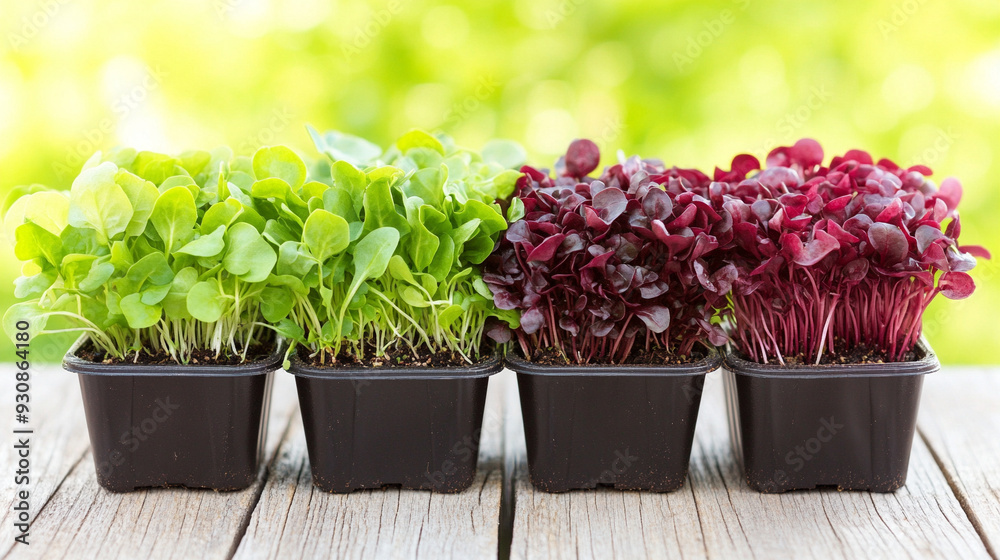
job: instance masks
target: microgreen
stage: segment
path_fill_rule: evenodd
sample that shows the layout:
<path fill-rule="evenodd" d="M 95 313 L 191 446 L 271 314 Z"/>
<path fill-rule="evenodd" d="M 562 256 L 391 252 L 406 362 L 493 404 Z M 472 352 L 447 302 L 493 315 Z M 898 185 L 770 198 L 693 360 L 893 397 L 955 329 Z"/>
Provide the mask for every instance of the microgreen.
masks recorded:
<path fill-rule="evenodd" d="M 868 153 L 855 149 L 823 166 L 823 150 L 815 140 L 805 139 L 790 147 L 776 148 L 767 157 L 767 169 L 759 171 L 759 162 L 750 156 L 737 156 L 731 172 L 716 171 L 717 182 L 711 184 L 714 205 L 733 222 L 734 237 L 713 259 L 717 266 L 728 266 L 735 276 L 731 297 L 734 341 L 741 352 L 758 362 L 796 358 L 820 363 L 825 355 L 862 346 L 895 361 L 905 359 L 921 334 L 923 312 L 937 294 L 956 300 L 970 296 L 975 286 L 968 272 L 976 265 L 976 258 L 990 258 L 985 248 L 958 245 L 960 225 L 957 207 L 963 191 L 957 179 L 945 179 L 939 188 L 930 180 L 931 170 L 921 165 L 902 168 L 886 158 L 875 163 Z"/>
<path fill-rule="evenodd" d="M 530 358 L 539 350 L 555 348 L 569 361 L 579 363 L 620 363 L 628 360 L 634 349 L 663 347 L 676 354 L 689 355 L 699 342 L 721 343 L 726 337 L 719 326 L 712 323 L 713 305 L 723 297 L 703 287 L 698 278 L 706 275 L 721 284 L 731 281 L 725 272 L 710 271 L 704 258 L 719 246 L 717 236 L 726 235 L 732 225 L 713 209 L 707 197 L 708 177 L 694 170 L 666 169 L 661 162 L 633 157 L 606 169 L 599 179 L 585 176 L 598 167 L 599 150 L 590 140 L 576 140 L 556 165 L 557 177 L 531 167 L 521 168 L 525 175 L 518 181 L 517 196 L 523 218 L 511 224 L 483 275 L 499 308 L 520 313 L 520 324 L 513 333 L 525 356 Z M 495 334 L 500 339 L 511 336 L 499 325 Z"/>
<path fill-rule="evenodd" d="M 310 128 L 316 147 L 330 158 L 329 184 L 309 183 L 287 190 L 250 193 L 265 207 L 265 236 L 278 252 L 275 281 L 288 287 L 268 318 L 276 321 L 278 330 L 328 364 L 344 352 L 362 359 L 369 349 L 378 357 L 394 351 L 455 352 L 470 361 L 480 355 L 483 334 L 489 317 L 516 322 L 514 315 L 496 309 L 478 267 L 490 254 L 507 223 L 496 200 L 509 197 L 520 174 L 509 168 L 524 163 L 524 151 L 514 143 L 492 142 L 482 155 L 455 147 L 449 138 L 412 130 L 383 152 L 370 142 L 338 132 L 318 133 Z"/>
<path fill-rule="evenodd" d="M 110 357 L 138 359 L 141 352 L 166 353 L 179 363 L 188 363 L 196 350 L 211 350 L 216 357 L 246 359 L 247 351 L 268 333 L 260 319 L 271 304 L 263 297 L 274 289 L 269 280 L 278 255 L 262 235 L 266 223 L 248 193 L 267 181 L 300 180 L 304 173 L 301 160 L 287 149 L 263 149 L 251 158 L 235 157 L 227 147 L 211 151 L 194 151 L 175 156 L 124 149 L 104 155 L 98 153 L 87 162 L 68 193 L 34 188 L 9 205 L 4 224 L 15 240 L 15 255 L 26 263 L 16 285 L 16 296 L 27 300 L 11 307 L 5 317 L 5 326 L 27 315 L 36 333 L 72 331 L 88 332 L 93 343 Z M 49 326 L 54 317 L 69 325 L 64 328 Z M 298 165 L 282 165 L 293 159 Z"/>

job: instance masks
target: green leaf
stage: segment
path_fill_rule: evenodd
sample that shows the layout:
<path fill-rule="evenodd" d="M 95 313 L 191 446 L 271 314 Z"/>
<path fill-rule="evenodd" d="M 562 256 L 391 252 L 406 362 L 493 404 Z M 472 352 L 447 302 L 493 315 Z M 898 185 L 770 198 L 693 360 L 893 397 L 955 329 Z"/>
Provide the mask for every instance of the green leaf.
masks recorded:
<path fill-rule="evenodd" d="M 211 233 L 217 230 L 219 226 L 229 227 L 243 211 L 243 206 L 238 200 L 232 199 L 228 199 L 224 201 L 216 203 L 209 207 L 202 218 L 200 229 L 202 234 Z"/>
<path fill-rule="evenodd" d="M 128 323 L 129 327 L 136 329 L 148 328 L 156 324 L 160 319 L 162 312 L 162 308 L 158 305 L 147 305 L 141 301 L 142 297 L 140 293 L 133 293 L 122 298 L 120 304 L 120 308 Z"/>
<path fill-rule="evenodd" d="M 168 293 L 161 303 L 161 305 L 166 316 L 171 319 L 178 320 L 189 319 L 192 315 L 188 312 L 187 305 L 187 298 L 191 288 L 198 282 L 198 275 L 197 270 L 193 267 L 186 267 L 179 271 L 175 276 L 172 282 Z"/>
<path fill-rule="evenodd" d="M 398 255 L 393 255 L 390 259 L 388 269 L 390 274 L 394 279 L 414 285 L 417 285 L 417 282 L 403 258 Z"/>
<path fill-rule="evenodd" d="M 367 279 L 380 277 L 384 274 L 391 258 L 399 242 L 400 234 L 395 228 L 384 227 L 372 231 L 359 241 L 354 251 L 354 282 L 362 282 Z"/>
<path fill-rule="evenodd" d="M 222 252 L 225 247 L 224 235 L 226 231 L 226 227 L 220 225 L 217 229 L 210 234 L 201 236 L 189 242 L 176 252 L 201 257 L 211 257 L 217 255 Z"/>
<path fill-rule="evenodd" d="M 191 316 L 200 321 L 209 322 L 215 322 L 220 319 L 228 306 L 229 300 L 225 294 L 221 292 L 217 281 L 209 280 L 196 283 L 189 291 L 187 297 L 187 309 Z"/>
<path fill-rule="evenodd" d="M 422 201 L 435 207 L 440 207 L 444 197 L 444 186 L 448 176 L 448 171 L 445 166 L 426 169 L 421 169 L 414 173 L 403 186 L 403 192 L 407 197 L 418 196 Z"/>
<path fill-rule="evenodd" d="M 62 242 L 60 238 L 42 227 L 28 221 L 15 229 L 15 256 L 19 259 L 26 261 L 43 258 L 51 265 L 58 266 L 62 257 Z"/>
<path fill-rule="evenodd" d="M 160 194 L 155 185 L 121 168 L 115 175 L 115 181 L 122 189 L 128 198 L 133 209 L 133 214 L 126 228 L 126 237 L 135 237 L 143 233 L 156 201 Z"/>
<path fill-rule="evenodd" d="M 482 221 L 481 228 L 485 234 L 489 235 L 506 229 L 507 223 L 500 212 L 499 209 L 477 200 L 469 200 L 463 207 L 454 213 L 455 219 L 460 223 L 467 222 L 477 218 Z"/>
<path fill-rule="evenodd" d="M 135 262 L 132 254 L 127 247 L 124 241 L 115 241 L 112 245 L 111 249 L 110 262 L 120 271 L 127 271 Z"/>
<path fill-rule="evenodd" d="M 223 260 L 223 265 L 227 271 L 248 282 L 259 282 L 265 280 L 272 272 L 277 260 L 277 256 L 270 244 L 266 241 L 254 227 L 243 223 L 236 223 L 226 233 L 226 254 Z"/>
<path fill-rule="evenodd" d="M 280 244 L 276 270 L 278 276 L 283 276 L 288 275 L 300 278 L 304 278 L 316 264 L 316 260 L 309 253 L 304 250 L 301 243 L 294 241 L 288 241 Z"/>
<path fill-rule="evenodd" d="M 440 244 L 439 238 L 428 230 L 420 220 L 413 220 L 411 223 L 411 234 L 407 239 L 407 244 L 409 249 L 409 253 L 416 270 L 421 271 L 425 270 L 431 264 Z"/>
<path fill-rule="evenodd" d="M 170 254 L 193 238 L 198 218 L 194 198 L 190 190 L 182 186 L 178 186 L 161 193 L 154 206 L 150 220 L 156 232 L 164 244 L 166 253 Z"/>
<path fill-rule="evenodd" d="M 107 244 L 111 238 L 126 230 L 132 218 L 134 212 L 128 197 L 121 187 L 114 180 L 118 168 L 109 161 L 82 172 L 74 181 L 71 189 L 68 219 L 69 224 L 81 228 L 92 228 L 97 232 L 99 243 Z"/>
<path fill-rule="evenodd" d="M 54 284 L 58 276 L 58 271 L 54 268 L 49 268 L 31 276 L 23 276 L 19 277 L 14 281 L 15 285 L 14 294 L 17 299 L 24 299 L 38 297 Z"/>
<path fill-rule="evenodd" d="M 364 139 L 335 131 L 331 131 L 321 134 L 307 124 L 307 129 L 318 151 L 322 152 L 335 161 L 344 161 L 350 164 L 360 166 L 366 166 L 373 160 L 379 157 L 382 153 L 382 148 Z"/>
<path fill-rule="evenodd" d="M 179 161 L 172 157 L 162 154 L 146 151 L 142 151 L 137 154 L 132 164 L 132 168 L 136 174 L 156 185 L 160 185 L 168 178 L 177 175 L 179 171 L 184 174 L 183 169 L 178 166 Z"/>
<path fill-rule="evenodd" d="M 451 305 L 439 313 L 438 318 L 438 324 L 443 328 L 448 329 L 463 313 L 464 311 L 461 305 Z"/>
<path fill-rule="evenodd" d="M 302 240 L 315 258 L 321 262 L 336 254 L 342 253 L 348 246 L 350 242 L 350 235 L 348 222 L 341 217 L 324 210 L 317 210 L 311 214 L 304 224 Z"/>
<path fill-rule="evenodd" d="M 305 182 L 307 172 L 305 164 L 295 152 L 284 146 L 275 146 L 271 147 L 264 147 L 257 150 L 252 159 L 253 171 L 258 180 L 269 178 L 280 178 L 293 189 L 299 189 Z"/>
<path fill-rule="evenodd" d="M 355 215 L 359 215 L 363 207 L 365 192 L 368 181 L 365 174 L 347 161 L 337 161 L 332 165 L 331 172 L 335 187 L 338 187 L 349 193 L 353 204 Z"/>
<path fill-rule="evenodd" d="M 261 298 L 261 313 L 268 322 L 273 323 L 280 321 L 288 316 L 294 305 L 295 301 L 293 295 L 287 290 L 274 287 L 267 287 L 262 291 Z"/>
<path fill-rule="evenodd" d="M 492 300 L 494 296 L 492 292 L 488 286 L 481 277 L 477 276 L 473 281 L 473 285 L 474 289 L 477 293 L 485 298 Z"/>
<path fill-rule="evenodd" d="M 444 282 L 452 268 L 455 258 L 455 244 L 450 236 L 441 237 L 441 242 L 429 268 L 428 272 L 439 282 Z"/>
<path fill-rule="evenodd" d="M 338 185 L 335 185 L 323 193 L 323 205 L 324 209 L 333 214 L 341 217 L 350 222 L 354 222 L 359 220 L 358 214 L 354 207 L 354 202 L 351 194 L 345 189 Z M 363 203 L 363 194 L 362 196 L 362 205 Z"/>
<path fill-rule="evenodd" d="M 16 228 L 22 224 L 28 222 L 34 223 L 57 236 L 65 229 L 68 223 L 70 200 L 66 192 L 38 191 L 21 197 L 11 203 L 10 207 L 4 215 L 4 226 L 9 239 L 14 239 Z"/>
<path fill-rule="evenodd" d="M 302 343 L 306 343 L 304 329 L 299 325 L 289 319 L 283 319 L 274 326 L 274 330 L 281 336 L 287 339 L 296 341 Z"/>
<path fill-rule="evenodd" d="M 422 293 L 417 289 L 411 286 L 405 286 L 400 293 L 400 295 L 405 303 L 413 307 L 420 308 L 429 307 L 430 304 Z"/>
<path fill-rule="evenodd" d="M 397 211 L 388 182 L 384 180 L 380 180 L 369 185 L 364 194 L 364 208 L 365 212 L 364 229 L 369 232 L 380 228 L 387 227 L 396 229 L 400 235 L 410 232 L 410 227 L 405 217 Z"/>
<path fill-rule="evenodd" d="M 96 292 L 111 279 L 116 270 L 114 265 L 108 260 L 100 260 L 91 267 L 88 274 L 79 283 L 79 290 L 86 292 Z"/>
<path fill-rule="evenodd" d="M 507 212 L 507 222 L 511 224 L 521 219 L 525 216 L 525 208 L 523 202 L 520 198 L 513 198 Z"/>
<path fill-rule="evenodd" d="M 212 160 L 213 154 L 207 151 L 201 150 L 191 150 L 183 153 L 178 156 L 180 166 L 186 170 L 192 176 L 196 176 L 200 174 Z"/>
<path fill-rule="evenodd" d="M 412 130 L 405 134 L 396 141 L 396 147 L 404 154 L 412 148 L 421 147 L 433 149 L 442 155 L 445 155 L 444 147 L 440 140 L 421 130 Z"/>

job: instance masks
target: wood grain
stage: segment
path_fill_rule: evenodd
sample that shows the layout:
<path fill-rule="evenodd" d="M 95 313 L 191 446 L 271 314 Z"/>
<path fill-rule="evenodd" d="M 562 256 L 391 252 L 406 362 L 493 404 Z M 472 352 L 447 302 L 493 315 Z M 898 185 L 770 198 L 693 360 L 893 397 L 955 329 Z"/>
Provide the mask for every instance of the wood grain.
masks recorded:
<path fill-rule="evenodd" d="M 296 415 L 291 433 L 282 447 L 256 510 L 235 556 L 238 560 L 274 558 L 290 559 L 323 557 L 340 558 L 493 558 L 497 557 L 502 484 L 503 404 L 499 398 L 497 383 L 490 385 L 480 447 L 479 470 L 471 489 L 452 495 L 394 489 L 363 491 L 346 494 L 329 494 L 313 488 L 304 435 L 300 421 Z"/>
<path fill-rule="evenodd" d="M 922 406 L 918 424 L 921 432 L 967 512 L 994 556 L 1000 555 L 1000 438 L 1000 371 L 966 368 L 950 369 L 931 375 L 925 381 Z"/>
<path fill-rule="evenodd" d="M 89 451 L 62 482 L 59 490 L 33 522 L 31 546 L 18 546 L 9 552 L 9 558 L 77 558 L 81 559 L 142 558 L 229 558 L 256 504 L 264 484 L 266 465 L 262 465 L 258 479 L 250 488 L 242 491 L 222 493 L 206 490 L 160 489 L 121 494 L 110 493 L 97 484 L 92 455 Z M 276 376 L 268 429 L 266 458 L 272 457 L 288 427 L 290 417 L 295 410 L 294 384 L 288 375 L 279 372 Z M 67 424 L 83 425 L 83 412 L 79 410 L 76 417 Z"/>
<path fill-rule="evenodd" d="M 31 387 L 30 427 L 34 433 L 25 435 L 31 438 L 29 499 L 31 519 L 36 519 L 71 470 L 81 462 L 89 446 L 77 376 L 64 371 L 57 366 L 44 366 L 33 371 Z M 16 489 L 13 473 L 18 458 L 12 444 L 18 436 L 10 434 L 10 444 L 0 447 L 0 463 L 3 467 L 3 475 L 0 479 L 0 498 L 4 508 L 0 515 L 0 525 L 6 529 L 12 527 L 13 502 Z M 14 382 L 0 384 L 0 414 L 5 420 L 14 418 Z M 0 556 L 6 555 L 14 545 L 13 536 L 0 544 Z M 10 423 L 9 429 L 24 429 L 23 425 Z M 28 541 L 34 541 L 34 527 Z"/>
<path fill-rule="evenodd" d="M 991 557 L 922 440 L 915 443 L 907 486 L 893 494 L 873 494 L 865 492 L 812 491 L 763 496 L 745 486 L 729 445 L 720 374 L 714 372 L 706 383 L 688 483 L 674 494 L 631 493 L 608 490 L 547 494 L 532 489 L 521 462 L 514 474 L 515 510 L 511 557 L 518 559 L 551 558 L 894 558 L 903 557 L 938 558 L 987 558 Z"/>

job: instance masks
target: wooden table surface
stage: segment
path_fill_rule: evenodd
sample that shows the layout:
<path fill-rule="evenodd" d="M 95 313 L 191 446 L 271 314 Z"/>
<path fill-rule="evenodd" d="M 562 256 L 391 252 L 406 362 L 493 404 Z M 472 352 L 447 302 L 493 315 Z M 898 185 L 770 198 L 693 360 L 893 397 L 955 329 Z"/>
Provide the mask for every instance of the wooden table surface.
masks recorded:
<path fill-rule="evenodd" d="M 254 486 L 238 492 L 158 490 L 115 495 L 97 486 L 76 377 L 55 367 L 36 371 L 33 381 L 32 520 L 29 546 L 13 543 L 13 444 L 0 447 L 3 540 L 0 544 L 1 558 L 429 558 L 902 558 L 996 558 L 1000 550 L 1000 369 L 949 368 L 927 377 L 907 485 L 891 495 L 825 490 L 762 496 L 743 483 L 729 446 L 720 372 L 709 375 L 699 418 L 689 478 L 682 490 L 668 494 L 599 490 L 552 494 L 535 491 L 527 479 L 522 428 L 513 374 L 506 371 L 491 380 L 477 480 L 469 490 L 455 496 L 391 489 L 336 495 L 314 490 L 291 376 L 278 372 L 268 433 L 267 459 Z M 13 418 L 12 382 L 0 387 L 0 416 Z"/>

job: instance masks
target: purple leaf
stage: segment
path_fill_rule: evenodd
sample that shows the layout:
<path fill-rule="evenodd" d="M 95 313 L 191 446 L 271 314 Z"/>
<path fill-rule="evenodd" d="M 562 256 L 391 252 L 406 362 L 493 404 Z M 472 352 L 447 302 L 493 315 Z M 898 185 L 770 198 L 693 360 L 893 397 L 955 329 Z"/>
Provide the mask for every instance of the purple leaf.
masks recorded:
<path fill-rule="evenodd" d="M 577 139 L 572 142 L 568 148 L 565 160 L 566 172 L 567 175 L 578 178 L 583 178 L 598 167 L 600 159 L 600 152 L 598 147 L 593 141 L 586 139 Z"/>
<path fill-rule="evenodd" d="M 969 297 L 975 291 L 975 285 L 973 279 L 966 272 L 949 272 L 942 275 L 939 281 L 939 288 L 944 296 L 949 299 L 958 300 Z"/>
<path fill-rule="evenodd" d="M 909 248 L 905 235 L 895 225 L 879 222 L 871 225 L 867 232 L 870 243 L 875 250 L 882 258 L 882 264 L 888 266 L 901 262 L 905 258 Z"/>
<path fill-rule="evenodd" d="M 628 203 L 625 193 L 620 188 L 608 187 L 593 197 L 593 207 L 599 211 L 599 215 L 602 221 L 609 224 L 624 212 Z"/>
<path fill-rule="evenodd" d="M 655 305 L 639 308 L 635 313 L 643 322 L 649 330 L 655 333 L 662 333 L 669 327 L 671 317 L 669 309 L 663 306 Z"/>
<path fill-rule="evenodd" d="M 540 244 L 531 251 L 527 258 L 528 262 L 545 262 L 549 261 L 555 257 L 557 251 L 565 238 L 565 234 L 557 234 L 547 238 Z"/>

